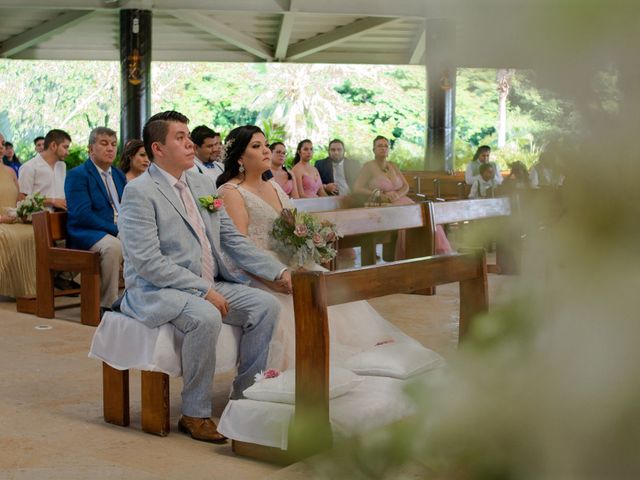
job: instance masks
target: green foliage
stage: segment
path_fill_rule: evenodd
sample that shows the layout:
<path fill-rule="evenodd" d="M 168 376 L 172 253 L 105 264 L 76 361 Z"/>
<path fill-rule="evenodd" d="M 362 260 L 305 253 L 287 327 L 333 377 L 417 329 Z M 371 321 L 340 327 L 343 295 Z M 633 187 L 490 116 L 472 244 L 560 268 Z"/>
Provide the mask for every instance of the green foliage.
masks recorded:
<path fill-rule="evenodd" d="M 314 160 L 326 157 L 328 140 L 338 138 L 345 142 L 347 157 L 364 162 L 372 159 L 371 141 L 377 134 L 388 137 L 392 146 L 390 158 L 402 168 L 422 169 L 426 134 L 426 81 L 424 67 L 328 65 L 198 63 L 155 62 L 152 71 L 152 112 L 175 108 L 189 117 L 191 126 L 206 124 L 225 135 L 230 129 L 243 124 L 257 124 L 263 128 L 269 141 L 283 140 L 291 159 L 297 142 L 306 137 L 314 141 Z M 34 156 L 32 139 L 52 128 L 63 128 L 70 133 L 75 145 L 85 143 L 91 128 L 103 124 L 117 129 L 120 119 L 118 62 L 41 62 L 2 60 L 0 64 L 0 89 L 14 93 L 0 99 L 0 129 L 15 146 L 17 155 L 24 161 Z M 455 170 L 464 169 L 478 145 L 486 143 L 494 148 L 493 157 L 502 169 L 517 158 L 529 166 L 535 161 L 540 150 L 553 136 L 564 135 L 574 130 L 578 120 L 572 114 L 571 106 L 536 86 L 538 79 L 531 71 L 517 71 L 512 81 L 508 103 L 507 146 L 497 151 L 496 129 L 498 114 L 498 97 L 495 69 L 458 69 L 456 92 Z M 618 103 L 616 71 L 603 71 L 594 78 L 594 104 L 615 113 Z M 74 149 L 68 161 L 71 169 L 87 156 L 83 149 Z"/>
<path fill-rule="evenodd" d="M 77 145 L 70 147 L 68 156 L 65 159 L 65 163 L 68 171 L 78 166 L 86 161 L 88 157 L 87 147 Z"/>

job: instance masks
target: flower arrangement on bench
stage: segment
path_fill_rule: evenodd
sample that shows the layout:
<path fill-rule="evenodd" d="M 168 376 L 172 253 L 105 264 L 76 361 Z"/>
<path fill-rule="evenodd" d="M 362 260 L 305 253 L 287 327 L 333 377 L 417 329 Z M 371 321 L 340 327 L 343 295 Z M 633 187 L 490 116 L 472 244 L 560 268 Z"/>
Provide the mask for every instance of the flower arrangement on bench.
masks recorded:
<path fill-rule="evenodd" d="M 21 218 L 24 223 L 31 223 L 33 213 L 36 213 L 44 210 L 45 197 L 38 192 L 33 194 L 27 195 L 26 198 L 18 202 L 15 211 L 15 216 Z"/>

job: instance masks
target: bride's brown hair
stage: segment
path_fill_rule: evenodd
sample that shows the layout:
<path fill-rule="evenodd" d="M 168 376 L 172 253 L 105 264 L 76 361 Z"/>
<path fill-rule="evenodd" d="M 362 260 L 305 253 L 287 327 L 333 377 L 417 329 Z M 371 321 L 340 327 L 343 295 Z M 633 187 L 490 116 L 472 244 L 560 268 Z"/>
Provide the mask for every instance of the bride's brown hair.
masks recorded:
<path fill-rule="evenodd" d="M 252 125 L 244 125 L 233 129 L 225 139 L 225 144 L 222 155 L 224 166 L 224 170 L 215 183 L 219 187 L 240 174 L 240 168 L 239 159 L 245 151 L 254 134 L 260 133 L 265 134 L 259 127 Z"/>

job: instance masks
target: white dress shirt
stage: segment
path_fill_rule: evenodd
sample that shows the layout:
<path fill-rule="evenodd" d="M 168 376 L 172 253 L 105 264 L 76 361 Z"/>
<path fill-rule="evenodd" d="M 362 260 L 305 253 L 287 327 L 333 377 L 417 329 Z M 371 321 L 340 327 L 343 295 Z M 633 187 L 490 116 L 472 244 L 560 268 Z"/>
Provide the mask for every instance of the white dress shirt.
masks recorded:
<path fill-rule="evenodd" d="M 202 161 L 198 157 L 194 157 L 194 166 L 189 170 L 197 173 L 201 173 L 206 175 L 213 180 L 214 184 L 219 176 L 224 170 L 224 166 L 220 163 L 216 161 L 212 162 L 214 164 L 214 168 L 210 168 L 206 167 Z"/>
<path fill-rule="evenodd" d="M 53 168 L 42 158 L 39 153 L 35 157 L 21 166 L 19 172 L 19 192 L 26 195 L 31 195 L 38 192 L 47 198 L 58 199 L 65 199 L 64 185 L 66 176 L 66 164 L 62 161 L 57 161 Z"/>
<path fill-rule="evenodd" d="M 332 162 L 334 181 L 338 187 L 338 191 L 339 195 L 348 195 L 350 192 L 350 188 L 346 179 L 344 167 L 344 158 L 339 162 Z"/>

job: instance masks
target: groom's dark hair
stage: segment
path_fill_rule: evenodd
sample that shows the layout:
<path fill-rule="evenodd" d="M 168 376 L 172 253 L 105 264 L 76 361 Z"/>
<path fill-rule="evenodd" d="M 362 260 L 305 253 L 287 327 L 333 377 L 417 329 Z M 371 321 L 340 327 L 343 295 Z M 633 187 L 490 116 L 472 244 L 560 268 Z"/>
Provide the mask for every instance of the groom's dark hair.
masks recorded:
<path fill-rule="evenodd" d="M 155 142 L 165 143 L 169 127 L 168 122 L 174 122 L 188 124 L 190 120 L 186 116 L 176 111 L 165 111 L 156 114 L 149 118 L 145 124 L 143 130 L 143 139 L 145 150 L 150 161 L 153 161 L 153 154 L 151 145 Z"/>

